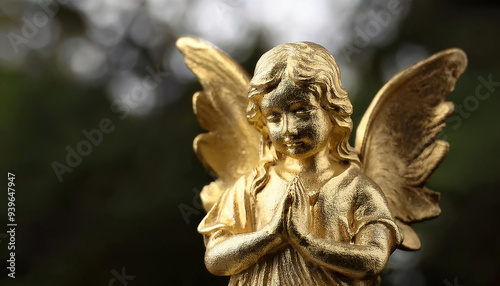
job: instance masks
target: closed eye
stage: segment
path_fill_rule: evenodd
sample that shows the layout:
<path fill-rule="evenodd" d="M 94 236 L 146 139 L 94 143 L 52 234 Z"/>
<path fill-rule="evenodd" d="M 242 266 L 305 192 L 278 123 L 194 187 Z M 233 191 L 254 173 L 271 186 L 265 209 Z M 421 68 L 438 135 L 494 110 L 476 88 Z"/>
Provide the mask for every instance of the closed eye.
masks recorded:
<path fill-rule="evenodd" d="M 269 122 L 279 122 L 281 119 L 281 114 L 277 112 L 271 112 L 273 113 L 269 113 L 266 117 L 266 120 Z"/>
<path fill-rule="evenodd" d="M 309 116 L 313 110 L 312 108 L 300 108 L 294 111 L 294 112 L 297 117 L 301 118 L 305 118 L 309 117 Z"/>

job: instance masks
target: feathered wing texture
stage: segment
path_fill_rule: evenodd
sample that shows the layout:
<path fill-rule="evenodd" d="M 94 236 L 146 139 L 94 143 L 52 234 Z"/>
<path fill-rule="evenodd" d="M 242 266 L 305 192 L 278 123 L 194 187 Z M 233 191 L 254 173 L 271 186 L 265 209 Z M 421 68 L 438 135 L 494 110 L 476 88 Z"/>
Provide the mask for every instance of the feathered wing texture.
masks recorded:
<path fill-rule="evenodd" d="M 357 131 L 355 146 L 361 160 L 364 174 L 380 186 L 386 197 L 390 208 L 405 237 L 400 247 L 404 249 L 416 250 L 420 248 L 420 238 L 408 224 L 438 216 L 441 211 L 438 203 L 440 194 L 424 187 L 427 180 L 447 154 L 449 147 L 448 142 L 436 139 L 444 128 L 446 119 L 453 111 L 453 103 L 445 101 L 446 96 L 451 93 L 459 76 L 464 72 L 467 62 L 466 54 L 460 49 L 448 49 L 432 56 L 397 74 L 378 92 L 362 119 Z"/>
<path fill-rule="evenodd" d="M 198 135 L 194 141 L 194 150 L 206 168 L 213 172 L 219 179 L 204 187 L 201 196 L 204 208 L 208 211 L 226 188 L 239 177 L 253 168 L 259 162 L 259 152 L 260 132 L 246 120 L 246 110 L 248 102 L 247 95 L 247 88 L 250 78 L 244 69 L 225 53 L 213 46 L 199 39 L 185 37 L 179 39 L 176 44 L 179 50 L 184 54 L 187 67 L 197 76 L 204 90 L 193 95 L 193 108 L 201 126 L 210 132 Z"/>

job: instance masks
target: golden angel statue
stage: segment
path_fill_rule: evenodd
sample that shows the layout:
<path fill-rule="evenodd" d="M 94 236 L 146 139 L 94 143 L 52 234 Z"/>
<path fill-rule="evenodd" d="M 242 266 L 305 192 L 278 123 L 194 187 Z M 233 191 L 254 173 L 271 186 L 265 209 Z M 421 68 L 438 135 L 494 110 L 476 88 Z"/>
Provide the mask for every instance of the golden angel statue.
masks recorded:
<path fill-rule="evenodd" d="M 217 176 L 217 180 L 204 187 L 201 196 L 206 215 L 198 227 L 206 246 L 205 265 L 213 275 L 231 276 L 229 285 L 379 285 L 381 271 L 386 267 L 389 256 L 397 248 L 415 250 L 420 249 L 420 240 L 409 224 L 440 215 L 439 194 L 425 187 L 425 182 L 448 152 L 448 143 L 437 138 L 453 108 L 453 103 L 444 101 L 467 65 L 465 53 L 458 49 L 445 50 L 399 73 L 380 90 L 366 112 L 357 130 L 355 148 L 347 142 L 353 128 L 351 117 L 353 109 L 346 91 L 341 84 L 339 68 L 333 56 L 322 46 L 309 42 L 282 44 L 265 53 L 257 63 L 254 75 L 251 79 L 243 68 L 226 54 L 204 41 L 193 38 L 180 38 L 176 44 L 184 55 L 187 66 L 196 74 L 204 89 L 193 96 L 194 111 L 202 127 L 210 131 L 196 137 L 193 148 L 205 166 Z"/>

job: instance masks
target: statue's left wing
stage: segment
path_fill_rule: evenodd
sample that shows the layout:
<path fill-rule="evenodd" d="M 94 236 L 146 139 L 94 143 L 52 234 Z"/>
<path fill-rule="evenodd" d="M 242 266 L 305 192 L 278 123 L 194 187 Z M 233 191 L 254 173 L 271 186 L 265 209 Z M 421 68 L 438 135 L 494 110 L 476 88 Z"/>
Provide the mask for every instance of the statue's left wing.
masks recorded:
<path fill-rule="evenodd" d="M 184 54 L 187 67 L 197 76 L 204 90 L 193 94 L 193 108 L 201 126 L 210 132 L 198 135 L 194 141 L 194 149 L 199 158 L 206 167 L 217 176 L 217 180 L 204 187 L 201 196 L 204 208 L 208 211 L 226 188 L 242 175 L 250 171 L 259 162 L 259 151 L 260 135 L 257 129 L 246 120 L 246 109 L 248 104 L 247 89 L 250 78 L 246 71 L 228 55 L 208 43 L 196 38 L 185 37 L 179 39 L 176 44 L 179 50 Z"/>
<path fill-rule="evenodd" d="M 418 237 L 409 224 L 438 216 L 441 210 L 438 204 L 440 194 L 425 187 L 425 183 L 444 158 L 449 148 L 448 142 L 436 139 L 444 128 L 446 119 L 453 111 L 453 103 L 445 101 L 446 96 L 453 90 L 456 82 L 465 69 L 467 62 L 466 54 L 460 49 L 448 49 L 432 56 L 397 74 L 380 90 L 365 113 L 357 130 L 356 149 L 360 157 L 364 174 L 380 186 L 388 201 L 389 207 L 404 235 L 404 240 L 400 248 L 418 250 L 421 244 Z"/>

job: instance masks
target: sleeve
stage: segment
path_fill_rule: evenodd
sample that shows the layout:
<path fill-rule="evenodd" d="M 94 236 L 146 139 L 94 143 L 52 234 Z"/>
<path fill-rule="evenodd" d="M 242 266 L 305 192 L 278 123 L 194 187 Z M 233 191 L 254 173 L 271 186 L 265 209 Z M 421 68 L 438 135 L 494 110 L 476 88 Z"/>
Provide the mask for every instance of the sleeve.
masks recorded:
<path fill-rule="evenodd" d="M 353 212 L 352 236 L 353 240 L 363 228 L 371 224 L 382 224 L 389 230 L 393 239 L 393 251 L 402 241 L 402 235 L 392 216 L 385 197 L 377 185 L 366 178 L 366 180 L 362 180 L 358 183 L 354 209 Z"/>
<path fill-rule="evenodd" d="M 198 232 L 204 236 L 205 240 L 217 231 L 226 231 L 234 234 L 250 232 L 252 231 L 249 196 L 247 190 L 247 177 L 242 177 L 237 180 L 233 186 L 226 190 L 210 210 L 198 226 Z"/>

